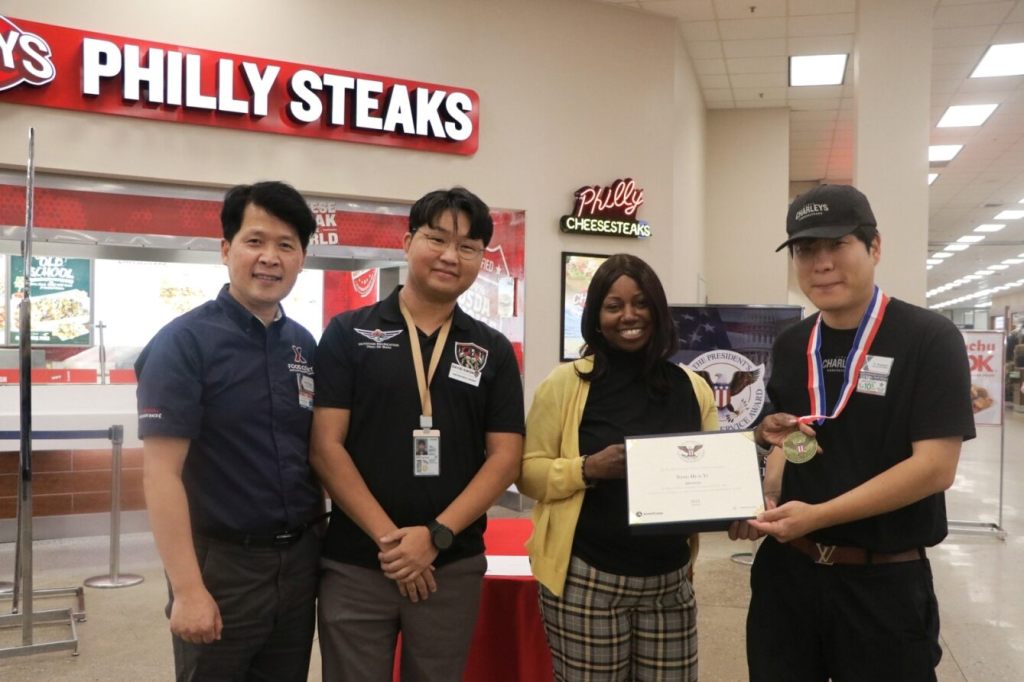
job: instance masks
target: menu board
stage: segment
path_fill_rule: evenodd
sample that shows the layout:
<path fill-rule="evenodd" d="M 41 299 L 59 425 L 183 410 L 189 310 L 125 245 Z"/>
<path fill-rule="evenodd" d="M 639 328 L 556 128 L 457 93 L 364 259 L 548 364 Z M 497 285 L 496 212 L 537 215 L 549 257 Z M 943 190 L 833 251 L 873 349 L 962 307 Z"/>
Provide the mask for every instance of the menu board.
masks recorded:
<path fill-rule="evenodd" d="M 31 340 L 32 344 L 74 346 L 91 345 L 90 325 L 92 308 L 91 263 L 90 259 L 70 258 L 58 256 L 33 256 L 30 283 L 31 313 Z M 5 279 L 10 297 L 10 324 L 8 328 L 8 342 L 13 345 L 20 342 L 19 315 L 24 286 L 24 259 L 20 256 L 11 256 L 9 277 Z"/>
<path fill-rule="evenodd" d="M 100 259 L 96 261 L 95 320 L 104 324 L 104 343 L 108 348 L 127 347 L 141 348 L 166 324 L 176 317 L 216 297 L 228 279 L 227 269 L 221 264 L 167 263 Z M 281 302 L 287 315 L 309 329 L 317 338 L 322 330 L 322 303 L 323 271 L 306 269 L 301 272 L 290 295 Z"/>

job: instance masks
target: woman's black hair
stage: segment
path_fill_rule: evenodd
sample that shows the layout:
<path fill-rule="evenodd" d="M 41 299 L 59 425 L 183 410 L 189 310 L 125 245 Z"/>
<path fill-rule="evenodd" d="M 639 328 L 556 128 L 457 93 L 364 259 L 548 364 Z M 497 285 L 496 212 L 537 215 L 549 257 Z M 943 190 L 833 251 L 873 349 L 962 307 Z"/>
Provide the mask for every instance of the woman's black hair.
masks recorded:
<path fill-rule="evenodd" d="M 668 381 L 665 371 L 665 363 L 678 349 L 678 333 L 669 311 L 665 291 L 659 279 L 651 267 L 641 259 L 629 254 L 617 254 L 608 258 L 596 271 L 589 285 L 581 323 L 582 336 L 585 342 L 581 355 L 593 355 L 594 365 L 590 372 L 576 371 L 582 380 L 591 381 L 601 378 L 607 372 L 609 345 L 600 330 L 600 312 L 605 299 L 613 284 L 622 276 L 628 276 L 636 282 L 644 297 L 651 315 L 652 332 L 648 344 L 639 352 L 645 354 L 642 365 L 645 379 L 649 387 L 660 393 L 668 391 Z"/>

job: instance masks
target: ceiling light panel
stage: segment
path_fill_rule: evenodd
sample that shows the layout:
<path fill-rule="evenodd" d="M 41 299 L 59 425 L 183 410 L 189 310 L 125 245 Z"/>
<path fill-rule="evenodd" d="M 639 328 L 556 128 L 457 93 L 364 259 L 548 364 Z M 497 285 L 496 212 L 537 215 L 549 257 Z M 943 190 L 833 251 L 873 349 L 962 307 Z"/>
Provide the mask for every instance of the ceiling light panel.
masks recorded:
<path fill-rule="evenodd" d="M 790 68 L 790 76 L 789 85 L 795 87 L 829 85 L 841 85 L 843 81 L 848 54 L 833 54 L 831 55 L 811 55 L 791 56 L 789 60 Z"/>
<path fill-rule="evenodd" d="M 1015 220 L 1019 219 L 1024 218 L 1024 210 L 1005 210 L 995 216 L 995 219 L 1000 220 Z"/>
<path fill-rule="evenodd" d="M 954 252 L 963 251 L 969 248 L 970 244 L 958 243 L 954 243 L 946 246 L 943 250 Z"/>
<path fill-rule="evenodd" d="M 992 233 L 997 232 L 1005 228 L 1005 224 L 982 224 L 974 229 L 974 232 L 988 233 Z"/>
<path fill-rule="evenodd" d="M 976 78 L 1024 75 L 1024 43 L 1013 43 L 990 46 L 970 77 Z"/>
<path fill-rule="evenodd" d="M 961 127 L 972 127 L 981 126 L 995 110 L 999 104 L 978 104 L 974 105 L 957 105 L 949 106 L 936 126 L 940 128 Z"/>
<path fill-rule="evenodd" d="M 934 183 L 934 182 L 937 178 L 939 174 L 937 173 L 929 173 L 928 176 L 928 184 L 929 186 Z M 1021 201 L 1024 202 L 1024 200 Z"/>
<path fill-rule="evenodd" d="M 977 243 L 982 241 L 986 238 L 985 235 L 965 235 L 957 239 L 958 243 L 972 244 Z"/>
<path fill-rule="evenodd" d="M 939 162 L 953 160 L 963 147 L 963 145 L 933 145 L 929 146 L 928 158 L 930 162 Z"/>

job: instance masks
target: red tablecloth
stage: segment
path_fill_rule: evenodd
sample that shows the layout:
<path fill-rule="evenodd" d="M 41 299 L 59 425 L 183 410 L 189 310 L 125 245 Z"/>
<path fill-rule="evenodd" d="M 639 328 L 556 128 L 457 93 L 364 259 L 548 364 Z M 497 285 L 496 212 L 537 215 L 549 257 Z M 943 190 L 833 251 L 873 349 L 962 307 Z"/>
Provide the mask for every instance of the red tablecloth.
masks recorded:
<path fill-rule="evenodd" d="M 478 619 L 463 680 L 467 682 L 545 682 L 553 680 L 552 664 L 539 612 L 537 585 L 532 576 L 497 576 L 489 575 L 484 578 Z M 526 519 L 489 519 L 485 539 L 488 556 L 526 556 L 524 544 L 531 531 L 531 522 Z M 399 680 L 398 672 L 400 663 L 396 652 L 395 673 L 394 680 Z"/>

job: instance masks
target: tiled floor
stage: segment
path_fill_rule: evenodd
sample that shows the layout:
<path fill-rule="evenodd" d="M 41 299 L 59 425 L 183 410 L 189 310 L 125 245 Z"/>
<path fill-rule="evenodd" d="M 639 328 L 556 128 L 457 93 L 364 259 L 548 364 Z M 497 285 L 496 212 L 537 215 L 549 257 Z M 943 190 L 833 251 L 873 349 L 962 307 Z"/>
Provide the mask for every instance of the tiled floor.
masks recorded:
<path fill-rule="evenodd" d="M 1008 414 L 1005 436 L 1005 490 L 1002 526 L 1007 534 L 1005 542 L 988 535 L 954 533 L 930 553 L 941 607 L 944 656 L 937 673 L 942 682 L 991 682 L 1024 680 L 1024 602 L 1021 586 L 1024 581 L 1024 493 L 1024 415 Z M 124 536 L 121 571 L 142 573 L 147 579 L 142 585 L 116 590 L 86 590 L 88 620 L 79 626 L 81 655 L 74 657 L 63 651 L 10 659 L 0 659 L 0 677 L 4 682 L 78 680 L 146 681 L 171 679 L 171 656 L 163 610 L 165 588 L 159 562 L 148 534 L 134 533 Z M 752 542 L 732 543 L 719 534 L 704 536 L 696 578 L 700 618 L 701 680 L 733 682 L 746 680 L 743 646 L 749 568 L 731 559 L 731 554 L 752 550 Z M 1000 428 L 984 427 L 978 440 L 965 447 L 956 484 L 947 497 L 950 520 L 986 524 L 998 522 Z M 56 587 L 80 584 L 84 578 L 107 571 L 108 543 L 105 537 L 36 542 L 35 553 L 36 587 Z M 13 566 L 13 544 L 0 544 L 0 579 L 10 579 Z M 0 631 L 0 648 L 20 643 L 20 630 Z M 36 600 L 37 609 L 70 606 L 68 598 Z M 39 630 L 37 640 L 63 636 L 59 629 Z M 320 680 L 319 663 L 315 658 L 309 680 Z M 2 612 L 8 612 L 10 600 L 0 600 Z M 508 510 L 495 510 L 501 516 L 509 515 Z"/>

